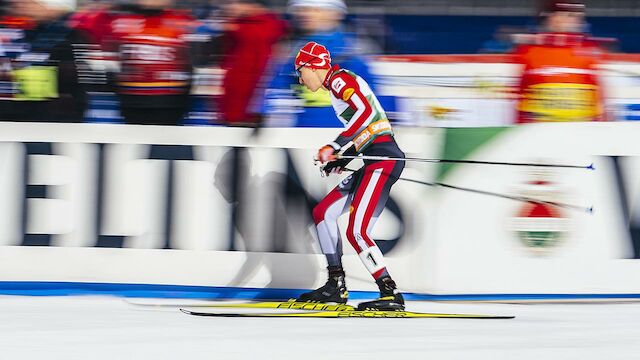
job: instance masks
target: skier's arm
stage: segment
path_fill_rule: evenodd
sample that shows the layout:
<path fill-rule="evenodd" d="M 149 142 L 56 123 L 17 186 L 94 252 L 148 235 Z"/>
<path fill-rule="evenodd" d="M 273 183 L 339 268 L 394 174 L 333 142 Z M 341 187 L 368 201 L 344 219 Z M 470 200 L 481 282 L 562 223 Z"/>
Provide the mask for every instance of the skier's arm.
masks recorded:
<path fill-rule="evenodd" d="M 331 80 L 329 84 L 330 90 L 336 98 L 340 99 L 347 103 L 354 112 L 351 118 L 348 122 L 344 131 L 329 145 L 338 151 L 351 143 L 354 138 L 369 126 L 375 115 L 375 110 L 366 97 L 364 96 L 356 79 L 346 73 L 337 73 Z"/>

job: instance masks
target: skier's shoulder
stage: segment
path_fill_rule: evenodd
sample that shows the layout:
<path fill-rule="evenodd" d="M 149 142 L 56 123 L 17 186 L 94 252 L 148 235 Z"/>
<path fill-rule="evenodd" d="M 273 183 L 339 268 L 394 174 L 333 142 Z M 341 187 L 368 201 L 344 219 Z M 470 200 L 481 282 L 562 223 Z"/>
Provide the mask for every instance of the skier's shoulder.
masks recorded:
<path fill-rule="evenodd" d="M 329 90 L 337 97 L 343 99 L 341 100 L 347 101 L 351 96 L 359 87 L 357 79 L 358 77 L 355 73 L 343 68 L 335 69 L 327 81 Z"/>

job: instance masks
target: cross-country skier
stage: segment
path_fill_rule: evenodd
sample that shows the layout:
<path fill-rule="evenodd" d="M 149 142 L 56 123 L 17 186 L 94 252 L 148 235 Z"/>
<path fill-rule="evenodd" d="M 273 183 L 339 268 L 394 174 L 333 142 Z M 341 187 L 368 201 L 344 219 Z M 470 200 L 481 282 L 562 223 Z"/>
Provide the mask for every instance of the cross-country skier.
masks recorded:
<path fill-rule="evenodd" d="M 328 282 L 318 289 L 301 295 L 297 301 L 346 303 L 348 296 L 345 280 L 345 273 L 341 264 L 342 246 L 337 220 L 343 212 L 350 211 L 347 232 L 348 240 L 358 253 L 362 261 L 375 280 L 380 290 L 380 298 L 359 305 L 357 309 L 404 310 L 404 301 L 385 265 L 383 255 L 371 237 L 373 226 L 385 206 L 392 186 L 398 179 L 404 167 L 404 161 L 365 161 L 365 165 L 347 178 L 327 195 L 314 209 L 313 213 L 321 248 L 328 261 Z M 345 130 L 332 142 L 319 149 L 315 159 L 323 165 L 321 169 L 325 174 L 340 173 L 350 160 L 337 158 L 338 154 L 347 155 L 362 154 L 372 156 L 386 156 L 404 159 L 404 154 L 395 142 L 391 126 L 382 107 L 366 81 L 355 73 L 331 64 L 330 53 L 324 46 L 311 41 L 302 47 L 295 58 L 295 67 L 300 83 L 313 92 L 323 88 L 330 92 L 332 105 L 339 119 L 345 126 Z"/>

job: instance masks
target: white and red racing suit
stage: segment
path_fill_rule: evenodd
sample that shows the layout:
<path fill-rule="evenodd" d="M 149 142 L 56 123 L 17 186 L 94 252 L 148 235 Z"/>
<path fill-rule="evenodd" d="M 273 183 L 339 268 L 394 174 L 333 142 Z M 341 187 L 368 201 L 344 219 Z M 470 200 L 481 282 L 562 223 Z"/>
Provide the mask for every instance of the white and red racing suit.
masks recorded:
<path fill-rule="evenodd" d="M 404 167 L 404 161 L 366 161 L 363 167 L 349 176 L 328 194 L 313 210 L 313 216 L 317 229 L 322 251 L 326 255 L 329 266 L 341 266 L 342 245 L 337 220 L 340 215 L 349 210 L 347 238 L 359 255 L 365 266 L 375 279 L 388 275 L 382 254 L 371 236 L 372 230 L 388 199 L 392 185 L 397 181 Z M 330 144 L 335 150 L 348 149 L 345 153 L 404 158 L 404 154 L 395 142 L 391 126 L 382 107 L 366 81 L 354 73 L 334 65 L 325 78 L 324 85 L 330 91 L 331 101 L 337 116 L 345 126 L 345 130 Z M 345 167 L 347 160 L 339 160 L 335 162 L 330 162 L 327 166 Z"/>

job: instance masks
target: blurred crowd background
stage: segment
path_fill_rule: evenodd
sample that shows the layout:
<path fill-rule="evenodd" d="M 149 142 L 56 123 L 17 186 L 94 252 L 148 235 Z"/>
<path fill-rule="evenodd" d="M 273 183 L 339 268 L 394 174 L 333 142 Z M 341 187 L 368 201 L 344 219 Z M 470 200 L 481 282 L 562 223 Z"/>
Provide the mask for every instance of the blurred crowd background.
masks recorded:
<path fill-rule="evenodd" d="M 183 0 L 0 0 L 0 120 L 119 123 L 162 125 L 281 126 L 341 127 L 333 112 L 327 92 L 310 93 L 298 84 L 291 60 L 306 41 L 320 42 L 330 50 L 334 62 L 359 74 L 377 88 L 380 72 L 373 71 L 373 64 L 381 55 L 478 54 L 511 54 L 523 66 L 518 93 L 513 95 L 520 103 L 514 111 L 514 122 L 608 120 L 602 105 L 603 96 L 596 71 L 604 53 L 640 53 L 640 7 L 636 0 L 551 1 L 465 0 Z M 392 112 L 397 106 L 397 98 L 381 96 L 383 106 Z M 540 48 L 565 48 L 566 54 L 539 55 Z M 559 78 L 557 72 L 568 68 L 575 69 Z M 554 34 L 552 38 L 540 38 L 536 34 Z M 540 58 L 553 60 L 541 64 Z M 558 88 L 557 83 L 571 84 Z"/>

